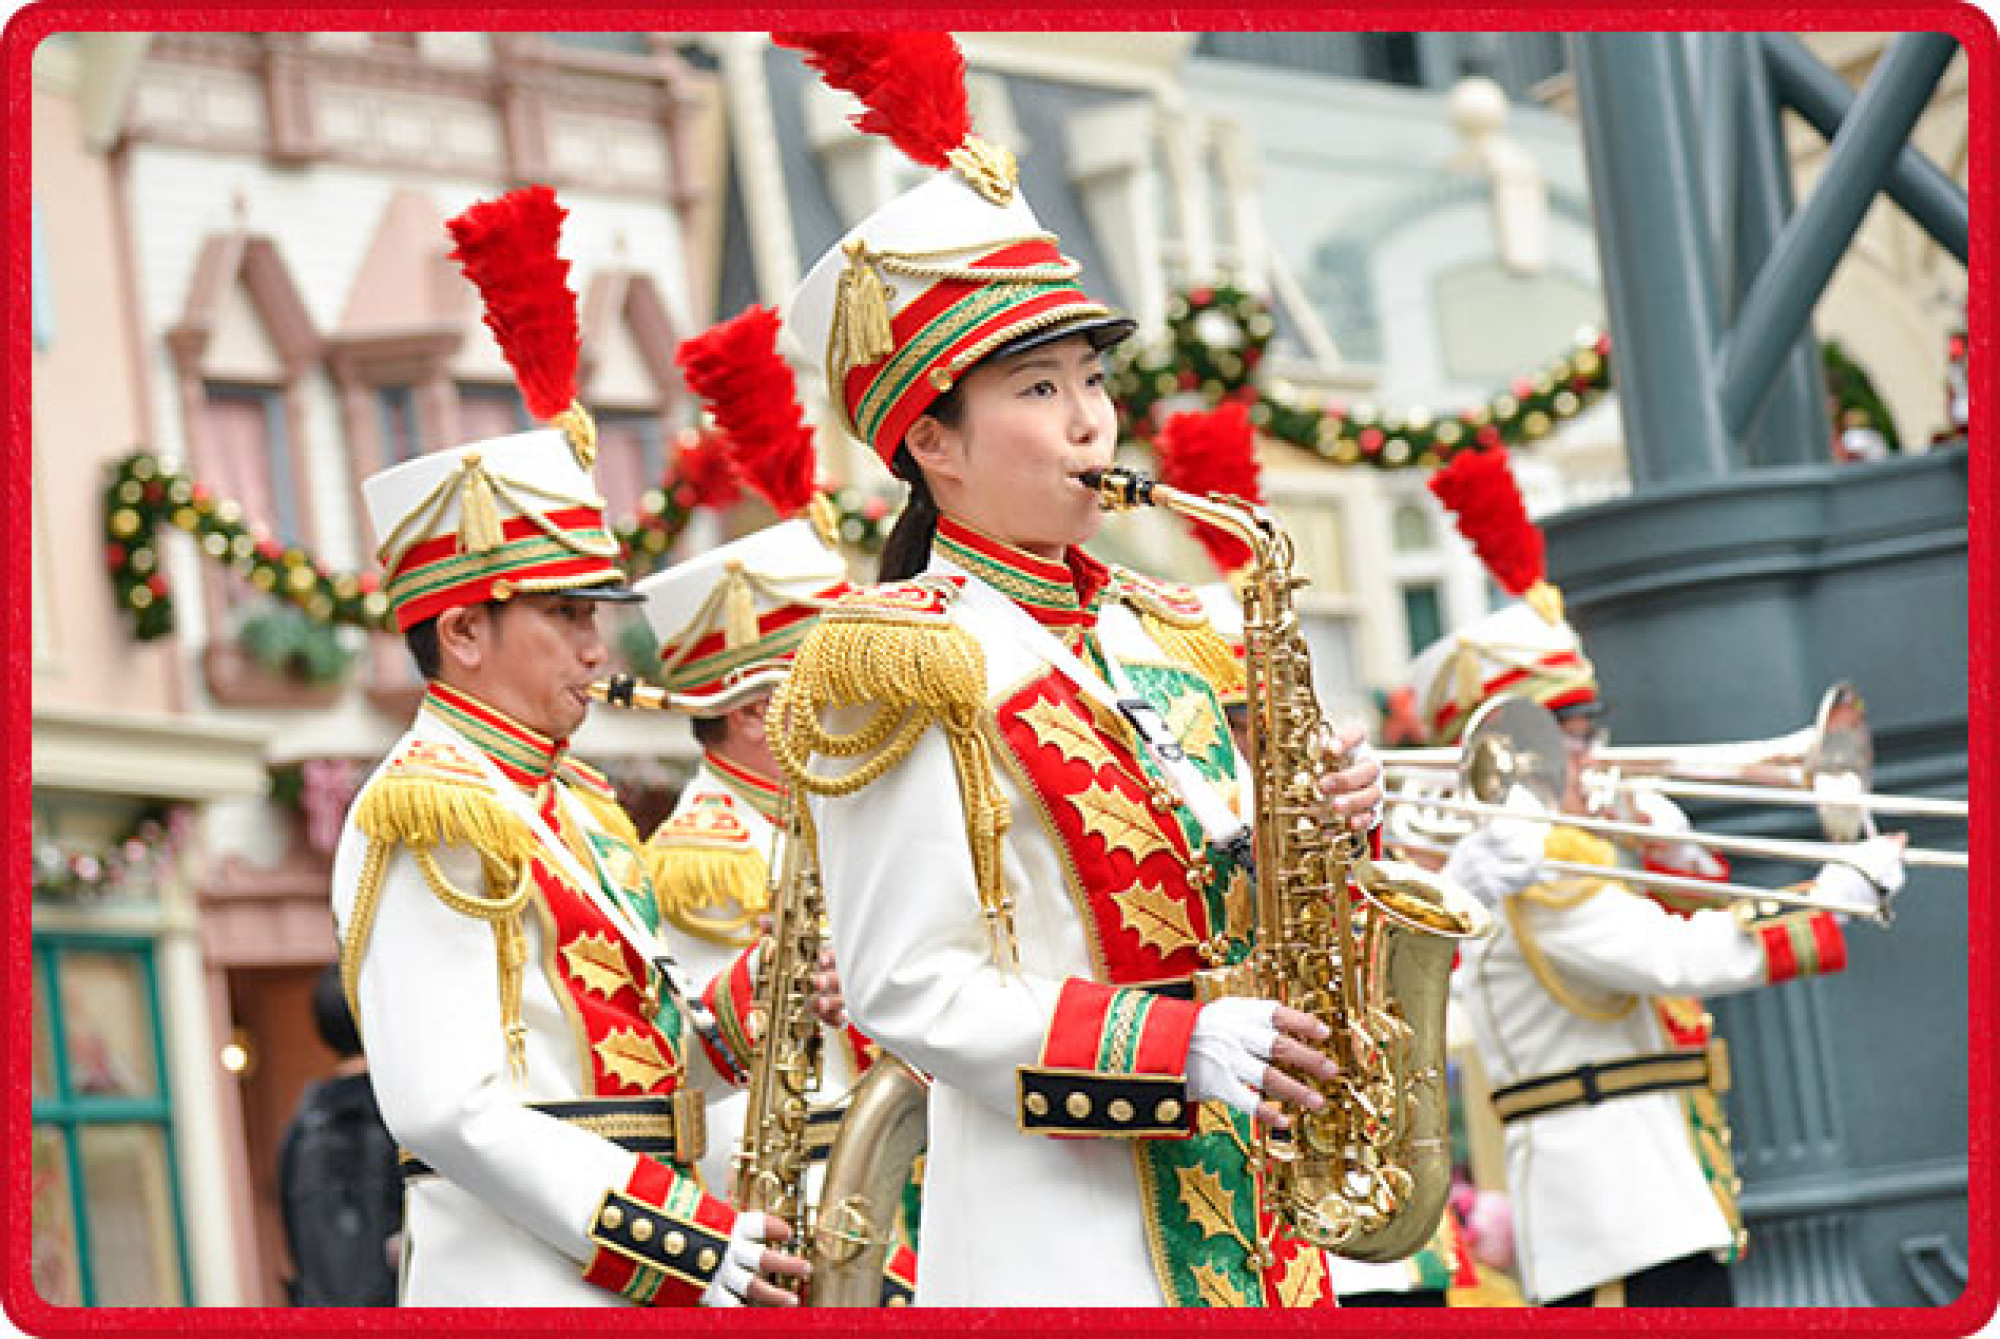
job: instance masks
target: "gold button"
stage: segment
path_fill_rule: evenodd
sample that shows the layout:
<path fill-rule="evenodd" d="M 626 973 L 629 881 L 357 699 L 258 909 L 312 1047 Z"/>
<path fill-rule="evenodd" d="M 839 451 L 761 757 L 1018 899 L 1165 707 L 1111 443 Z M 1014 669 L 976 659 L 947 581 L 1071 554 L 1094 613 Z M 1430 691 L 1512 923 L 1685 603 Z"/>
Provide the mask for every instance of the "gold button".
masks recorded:
<path fill-rule="evenodd" d="M 614 1204 L 608 1204 L 603 1209 L 600 1221 L 605 1228 L 615 1230 L 622 1224 L 624 1216 L 620 1207 Z"/>
<path fill-rule="evenodd" d="M 717 1252 L 712 1248 L 704 1248 L 700 1253 L 697 1259 L 697 1271 L 704 1275 L 712 1273 L 716 1267 L 719 1259 Z"/>
<path fill-rule="evenodd" d="M 1086 1119 L 1091 1113 L 1092 1109 L 1091 1099 L 1083 1092 L 1073 1092 L 1067 1099 L 1065 1105 L 1066 1110 L 1071 1117 L 1078 1120 Z"/>
<path fill-rule="evenodd" d="M 663 1239 L 662 1244 L 664 1252 L 671 1258 L 678 1258 L 687 1250 L 687 1240 L 685 1235 L 678 1231 L 671 1231 Z"/>
<path fill-rule="evenodd" d="M 1122 1124 L 1130 1122 L 1135 1114 L 1135 1110 L 1131 1102 L 1123 1098 L 1113 1099 L 1107 1109 L 1108 1113 L 1113 1122 Z"/>
<path fill-rule="evenodd" d="M 905 1307 L 909 1305 L 909 1301 L 907 1297 L 899 1294 L 891 1297 L 888 1303 L 889 1307 Z"/>
<path fill-rule="evenodd" d="M 1155 1116 L 1157 1121 L 1162 1124 L 1172 1123 L 1178 1120 L 1182 1112 L 1182 1105 L 1177 1099 L 1167 1098 L 1162 1100 L 1156 1105 Z"/>
<path fill-rule="evenodd" d="M 505 578 L 494 581 L 490 589 L 490 596 L 493 600 L 502 601 L 510 599 L 515 592 L 515 583 Z"/>
<path fill-rule="evenodd" d="M 946 368 L 939 366 L 931 368 L 928 374 L 928 378 L 933 388 L 941 394 L 950 391 L 952 383 L 952 375 Z"/>
<path fill-rule="evenodd" d="M 631 1230 L 631 1235 L 634 1241 L 642 1243 L 650 1240 L 654 1233 L 654 1226 L 650 1219 L 644 1218 L 639 1218 L 634 1221 Z"/>
<path fill-rule="evenodd" d="M 1048 1115 L 1049 1106 L 1047 1098 L 1039 1092 L 1032 1092 L 1027 1095 L 1024 1104 L 1030 1114 L 1037 1117 Z"/>

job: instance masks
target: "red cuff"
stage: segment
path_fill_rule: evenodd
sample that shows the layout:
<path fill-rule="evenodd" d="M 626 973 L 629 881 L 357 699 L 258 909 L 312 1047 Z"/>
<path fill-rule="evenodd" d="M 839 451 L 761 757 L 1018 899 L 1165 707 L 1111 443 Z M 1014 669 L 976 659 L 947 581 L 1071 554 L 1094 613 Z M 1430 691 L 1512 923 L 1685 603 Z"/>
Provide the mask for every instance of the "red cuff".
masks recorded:
<path fill-rule="evenodd" d="M 1843 970 L 1847 964 L 1844 934 L 1836 917 L 1827 911 L 1811 910 L 1786 914 L 1757 922 L 1755 928 L 1766 956 L 1768 982 L 1773 984 L 1796 978 L 1827 974 Z"/>
<path fill-rule="evenodd" d="M 587 1232 L 597 1249 L 583 1271 L 584 1280 L 646 1306 L 691 1306 L 697 1304 L 724 1258 L 737 1213 L 725 1202 L 703 1192 L 695 1179 L 641 1154 L 624 1189 L 607 1189 Z"/>
<path fill-rule="evenodd" d="M 1185 1066 L 1199 1005 L 1140 989 L 1114 987 L 1074 978 L 1064 983 L 1038 1065 L 1018 1070 L 1022 1130 L 1053 1135 L 1131 1137 L 1181 1137 L 1193 1132 L 1194 1110 L 1186 1095 Z"/>

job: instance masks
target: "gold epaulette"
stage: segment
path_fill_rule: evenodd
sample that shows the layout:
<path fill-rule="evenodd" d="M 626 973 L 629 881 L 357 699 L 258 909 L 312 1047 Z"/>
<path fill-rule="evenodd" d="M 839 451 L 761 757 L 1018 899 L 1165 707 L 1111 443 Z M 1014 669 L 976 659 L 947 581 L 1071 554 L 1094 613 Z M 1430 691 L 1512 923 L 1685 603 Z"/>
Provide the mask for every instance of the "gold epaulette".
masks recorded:
<path fill-rule="evenodd" d="M 722 792 L 697 794 L 686 807 L 661 824 L 645 847 L 658 907 L 673 923 L 712 941 L 731 944 L 746 942 L 744 931 L 768 906 L 768 865 L 751 832 L 737 812 L 736 801 Z M 730 914 L 720 917 L 698 914 L 716 907 Z"/>
<path fill-rule="evenodd" d="M 794 788 L 826 797 L 848 795 L 862 789 L 903 760 L 933 723 L 943 728 L 957 769 L 976 881 L 997 949 L 1013 958 L 1012 907 L 1000 874 L 1001 839 L 1011 820 L 979 722 L 988 689 L 985 656 L 977 639 L 954 619 L 951 606 L 964 586 L 959 578 L 930 576 L 856 590 L 823 614 L 801 644 L 791 670 L 774 695 L 767 713 L 768 742 Z M 854 708 L 867 713 L 865 721 L 846 735 L 826 730 L 824 712 Z M 814 754 L 846 764 L 837 774 L 813 771 Z"/>
<path fill-rule="evenodd" d="M 495 938 L 502 1018 L 510 1061 L 519 1073 L 525 1070 L 525 1037 L 519 1008 L 527 945 L 520 917 L 532 887 L 528 869 L 540 844 L 525 822 L 499 801 L 486 774 L 449 744 L 414 739 L 382 769 L 356 800 L 353 813 L 357 829 L 369 839 L 348 928 L 340 950 L 343 980 L 351 1009 L 355 1008 L 359 969 L 372 928 L 388 858 L 397 845 L 407 848 L 434 895 L 450 909 L 490 924 Z M 481 859 L 485 887 L 481 894 L 468 894 L 448 882 L 434 854 L 438 847 L 461 845 L 475 850 Z"/>
<path fill-rule="evenodd" d="M 1240 699 L 1244 692 L 1244 668 L 1239 647 L 1215 629 L 1199 596 L 1191 587 L 1146 576 L 1123 567 L 1113 567 L 1109 595 L 1132 608 L 1147 634 L 1167 653 L 1201 674 L 1225 701 Z"/>

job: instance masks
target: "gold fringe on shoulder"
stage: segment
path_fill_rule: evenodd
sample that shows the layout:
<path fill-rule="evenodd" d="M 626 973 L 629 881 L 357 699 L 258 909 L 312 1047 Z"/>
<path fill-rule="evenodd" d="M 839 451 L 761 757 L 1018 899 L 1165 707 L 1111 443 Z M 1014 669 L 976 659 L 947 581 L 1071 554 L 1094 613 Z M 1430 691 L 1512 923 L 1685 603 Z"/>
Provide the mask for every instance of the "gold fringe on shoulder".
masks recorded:
<path fill-rule="evenodd" d="M 638 851 L 644 851 L 644 845 L 630 816 L 614 796 L 599 794 L 580 786 L 571 786 L 568 791 L 607 833 Z"/>
<path fill-rule="evenodd" d="M 824 796 L 852 795 L 904 759 L 933 722 L 944 730 L 960 785 L 976 884 L 997 953 L 1005 963 L 1017 961 L 1010 900 L 1001 871 L 1001 844 L 1011 818 L 979 720 L 985 705 L 986 667 L 983 651 L 970 632 L 942 617 L 912 617 L 859 605 L 838 607 L 812 629 L 798 651 L 791 673 L 774 695 L 767 715 L 769 743 L 794 787 Z M 850 734 L 834 734 L 823 729 L 822 712 L 842 708 L 873 708 L 871 719 Z M 816 774 L 810 766 L 814 754 L 855 763 L 841 775 Z"/>
<path fill-rule="evenodd" d="M 355 824 L 371 841 L 362 876 L 363 883 L 342 955 L 343 979 L 351 1000 L 379 894 L 381 874 L 391 846 L 407 846 L 433 893 L 452 911 L 487 922 L 494 934 L 501 1013 L 510 1067 L 517 1078 L 525 1076 L 525 1029 L 521 1014 L 522 979 L 528 953 L 522 914 L 533 888 L 530 867 L 539 845 L 527 826 L 501 803 L 476 785 L 392 771 L 373 782 L 356 805 Z M 435 858 L 436 847 L 461 844 L 479 852 L 488 896 L 469 894 L 452 886 Z M 511 890 L 504 895 L 490 895 L 500 888 Z"/>
<path fill-rule="evenodd" d="M 768 909 L 768 872 L 766 858 L 752 845 L 726 847 L 715 843 L 655 841 L 644 847 L 660 911 L 681 924 L 687 912 L 699 908 L 737 906 L 754 915 Z"/>

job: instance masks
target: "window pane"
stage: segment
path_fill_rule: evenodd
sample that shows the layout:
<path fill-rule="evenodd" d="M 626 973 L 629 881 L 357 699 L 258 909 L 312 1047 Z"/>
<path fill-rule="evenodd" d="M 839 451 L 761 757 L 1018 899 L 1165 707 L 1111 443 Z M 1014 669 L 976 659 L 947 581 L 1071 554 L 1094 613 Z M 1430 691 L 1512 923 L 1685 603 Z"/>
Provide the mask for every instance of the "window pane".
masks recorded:
<path fill-rule="evenodd" d="M 58 1306 L 78 1306 L 82 1302 L 73 1197 L 63 1134 L 57 1129 L 38 1127 L 34 1130 L 31 1200 L 31 1270 L 34 1290 L 46 1303 Z"/>
<path fill-rule="evenodd" d="M 32 1095 L 36 1100 L 59 1097 L 52 1026 L 45 985 L 38 960 L 33 976 L 32 1028 L 33 1032 L 33 1064 Z"/>
<path fill-rule="evenodd" d="M 1409 649 L 1412 654 L 1419 652 L 1437 640 L 1443 634 L 1440 594 L 1437 586 L 1430 584 L 1405 586 L 1402 592 Z"/>
<path fill-rule="evenodd" d="M 88 1247 L 96 1304 L 108 1306 L 179 1305 L 185 1302 L 180 1285 L 179 1247 L 174 1222 L 164 1131 L 156 1127 L 134 1126 L 83 1127 L 77 1134 L 82 1153 Z"/>
<path fill-rule="evenodd" d="M 146 1097 L 159 1092 L 155 1066 L 150 1004 L 139 959 L 131 955 L 94 951 L 66 950 L 57 958 L 67 1047 L 70 1090 L 76 1096 Z"/>
<path fill-rule="evenodd" d="M 421 448 L 417 407 L 413 388 L 405 385 L 379 387 L 377 393 L 382 450 L 385 466 L 404 463 L 418 455 Z"/>

